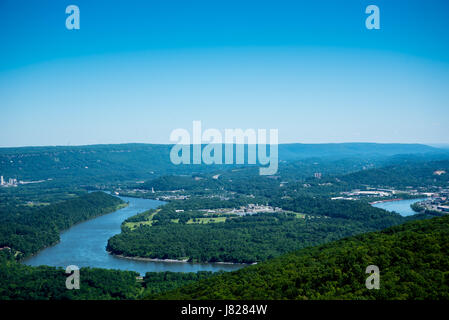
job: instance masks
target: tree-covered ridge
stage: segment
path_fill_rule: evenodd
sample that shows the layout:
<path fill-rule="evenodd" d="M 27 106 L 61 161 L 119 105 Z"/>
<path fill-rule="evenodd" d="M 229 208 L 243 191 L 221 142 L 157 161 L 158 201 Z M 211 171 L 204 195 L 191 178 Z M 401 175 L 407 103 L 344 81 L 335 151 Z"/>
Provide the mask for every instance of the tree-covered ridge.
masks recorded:
<path fill-rule="evenodd" d="M 441 160 L 439 161 L 415 162 L 396 164 L 380 168 L 355 172 L 341 177 L 340 180 L 350 185 L 359 185 L 382 186 L 396 187 L 403 188 L 409 186 L 413 187 L 432 186 L 440 186 L 445 187 L 449 185 L 449 160 Z M 439 171 L 439 175 L 435 173 Z"/>
<path fill-rule="evenodd" d="M 14 177 L 20 180 L 45 180 L 50 178 L 59 183 L 68 183 L 72 185 L 99 183 L 113 183 L 127 181 L 151 179 L 161 175 L 176 174 L 188 174 L 206 172 L 233 167 L 229 165 L 186 165 L 178 166 L 171 163 L 170 158 L 170 151 L 173 145 L 146 144 L 115 144 L 111 145 L 61 146 L 7 148 L 0 148 L 0 173 L 6 177 Z M 344 158 L 360 157 L 373 159 L 386 158 L 399 154 L 425 154 L 430 156 L 435 154 L 446 153 L 444 150 L 420 144 L 386 144 L 364 143 L 343 143 L 339 144 L 279 144 L 279 160 L 284 161 L 293 161 L 311 158 L 325 158 L 329 160 L 340 160 Z M 340 167 L 336 172 L 342 172 Z"/>
<path fill-rule="evenodd" d="M 59 233 L 64 230 L 75 224 L 100 215 L 112 212 L 125 205 L 121 199 L 102 192 L 94 192 L 72 199 L 33 209 L 15 211 L 3 211 L 0 217 L 0 248 L 4 247 L 8 247 L 15 251 L 20 252 L 19 257 L 25 257 L 59 241 Z"/>
<path fill-rule="evenodd" d="M 166 271 L 164 272 L 147 272 L 144 277 L 143 280 L 144 291 L 141 296 L 143 298 L 150 295 L 154 295 L 163 293 L 174 289 L 182 286 L 190 284 L 200 280 L 206 279 L 216 275 L 224 273 L 224 271 L 217 272 L 203 271 L 185 273 L 181 272 L 174 272 Z"/>
<path fill-rule="evenodd" d="M 32 267 L 18 263 L 10 259 L 3 259 L 0 255 L 0 300 L 64 300 L 68 299 L 73 300 L 111 300 L 134 299 L 139 298 L 142 291 L 142 286 L 135 280 L 139 273 L 128 271 L 110 270 L 94 268 L 80 268 L 80 290 L 67 290 L 65 283 L 68 276 L 62 268 L 58 268 L 46 266 Z"/>
<path fill-rule="evenodd" d="M 165 272 L 149 272 L 141 279 L 138 273 L 132 271 L 112 270 L 96 268 L 80 268 L 80 290 L 70 290 L 66 288 L 66 281 L 69 274 L 65 274 L 65 269 L 47 266 L 31 267 L 15 261 L 9 251 L 0 251 L 0 300 L 121 300 L 140 299 L 149 295 L 158 294 L 213 276 L 214 272 L 183 273 Z"/>
<path fill-rule="evenodd" d="M 410 222 L 378 232 L 373 232 L 344 239 L 316 247 L 307 248 L 252 266 L 197 282 L 158 296 L 151 295 L 147 298 L 168 299 L 449 299 L 449 216 Z M 380 271 L 380 289 L 366 289 L 365 281 L 369 275 L 365 273 L 368 265 L 377 265 Z"/>

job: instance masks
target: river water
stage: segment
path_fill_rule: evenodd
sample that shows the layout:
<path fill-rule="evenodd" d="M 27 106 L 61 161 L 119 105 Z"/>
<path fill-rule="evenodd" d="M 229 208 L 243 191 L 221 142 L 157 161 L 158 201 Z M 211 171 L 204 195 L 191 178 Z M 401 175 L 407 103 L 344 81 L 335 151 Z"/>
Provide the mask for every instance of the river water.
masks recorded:
<path fill-rule="evenodd" d="M 112 213 L 108 214 L 80 223 L 61 233 L 59 243 L 51 247 L 44 249 L 35 255 L 25 260 L 25 264 L 33 266 L 46 265 L 60 267 L 66 267 L 70 265 L 75 265 L 79 267 L 92 267 L 135 271 L 143 275 L 147 272 L 156 272 L 169 271 L 178 272 L 219 271 L 219 270 L 230 271 L 236 270 L 244 266 L 237 264 L 197 263 L 167 262 L 139 261 L 122 258 L 111 255 L 105 249 L 109 238 L 121 231 L 120 227 L 122 222 L 128 218 L 149 209 L 154 208 L 162 204 L 162 202 L 154 200 L 126 197 L 120 197 L 123 201 L 130 202 L 128 206 Z"/>
<path fill-rule="evenodd" d="M 384 202 L 373 204 L 374 207 L 380 208 L 392 212 L 394 211 L 398 213 L 402 216 L 408 216 L 416 214 L 416 212 L 411 209 L 410 205 L 417 202 L 421 201 L 426 200 L 426 198 L 423 198 L 419 199 L 412 199 L 400 200 Z"/>

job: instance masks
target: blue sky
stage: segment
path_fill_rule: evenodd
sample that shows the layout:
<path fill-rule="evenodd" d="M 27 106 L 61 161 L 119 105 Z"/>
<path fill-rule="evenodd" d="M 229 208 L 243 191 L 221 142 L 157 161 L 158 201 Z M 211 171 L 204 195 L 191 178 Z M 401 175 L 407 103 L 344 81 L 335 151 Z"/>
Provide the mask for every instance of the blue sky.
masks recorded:
<path fill-rule="evenodd" d="M 352 1 L 259 1 L 210 0 L 206 1 L 96 1 L 44 1 L 0 0 L 0 146 L 53 145 L 138 142 L 168 143 L 171 130 L 178 128 L 191 130 L 192 120 L 201 120 L 204 128 L 255 128 L 278 128 L 280 142 L 320 143 L 325 142 L 394 142 L 449 143 L 449 1 Z M 367 30 L 365 9 L 370 3 L 380 7 L 381 30 Z M 71 4 L 80 6 L 81 30 L 67 30 L 65 8 Z"/>

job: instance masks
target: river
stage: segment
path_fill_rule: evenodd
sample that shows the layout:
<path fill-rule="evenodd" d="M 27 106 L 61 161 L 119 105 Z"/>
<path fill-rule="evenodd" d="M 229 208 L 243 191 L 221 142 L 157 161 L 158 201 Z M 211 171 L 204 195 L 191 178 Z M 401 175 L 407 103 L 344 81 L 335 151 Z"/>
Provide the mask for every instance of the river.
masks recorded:
<path fill-rule="evenodd" d="M 25 264 L 33 266 L 46 265 L 60 267 L 66 267 L 70 265 L 75 265 L 79 267 L 92 267 L 135 271 L 143 275 L 147 272 L 156 272 L 169 271 L 178 272 L 219 271 L 219 270 L 230 271 L 237 270 L 245 265 L 235 264 L 201 263 L 166 262 L 140 261 L 122 258 L 109 254 L 105 249 L 109 238 L 121 231 L 120 227 L 122 222 L 128 218 L 149 209 L 154 208 L 162 204 L 162 202 L 154 200 L 126 197 L 120 197 L 123 201 L 130 202 L 128 206 L 112 213 L 100 216 L 73 226 L 60 234 L 60 242 L 53 246 L 44 249 L 28 259 L 24 260 Z"/>
<path fill-rule="evenodd" d="M 409 206 L 412 204 L 421 201 L 426 200 L 426 198 L 422 198 L 418 199 L 412 199 L 400 200 L 384 202 L 381 202 L 373 204 L 374 207 L 380 208 L 392 212 L 394 211 L 398 213 L 402 216 L 410 216 L 416 214 L 416 212 L 412 210 L 413 209 Z"/>

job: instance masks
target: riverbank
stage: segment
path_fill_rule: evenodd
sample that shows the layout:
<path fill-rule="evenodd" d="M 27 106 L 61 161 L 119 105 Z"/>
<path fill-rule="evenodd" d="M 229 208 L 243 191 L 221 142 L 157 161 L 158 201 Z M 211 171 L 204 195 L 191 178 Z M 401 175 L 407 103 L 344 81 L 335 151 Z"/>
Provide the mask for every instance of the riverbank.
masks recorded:
<path fill-rule="evenodd" d="M 89 221 L 97 218 L 101 216 L 109 214 L 122 209 L 128 206 L 129 204 L 128 202 L 124 202 L 122 203 L 117 205 L 113 207 L 107 208 L 106 207 L 107 212 L 99 214 L 99 215 L 91 217 L 85 220 L 80 221 L 70 226 L 69 228 L 65 229 L 59 231 L 59 237 L 63 233 L 68 231 L 72 228 Z M 57 245 L 61 242 L 61 241 L 60 237 L 59 240 L 46 246 L 41 248 L 36 252 L 33 254 L 26 256 L 21 257 L 19 260 L 21 262 L 27 262 L 25 261 L 33 258 L 38 255 L 43 251 L 49 248 L 53 247 Z"/>
<path fill-rule="evenodd" d="M 188 273 L 202 271 L 234 271 L 247 265 L 239 264 L 197 263 L 176 260 L 152 259 L 136 257 L 121 257 L 109 253 L 105 250 L 109 239 L 120 232 L 123 221 L 131 217 L 148 210 L 157 208 L 165 202 L 139 198 L 127 197 L 118 197 L 126 202 L 121 206 L 126 206 L 114 212 L 100 216 L 78 224 L 60 234 L 61 239 L 56 245 L 46 248 L 28 259 L 23 263 L 32 266 L 46 265 L 65 268 L 69 265 L 76 265 L 80 267 L 86 267 L 125 270 L 138 272 L 141 276 L 149 272 L 162 272 L 167 271 Z"/>
<path fill-rule="evenodd" d="M 395 199 L 392 199 L 380 200 L 368 203 L 371 205 L 374 205 L 375 204 L 388 202 L 401 201 L 405 199 L 399 198 Z M 409 200 L 408 198 L 407 200 Z"/>
<path fill-rule="evenodd" d="M 188 263 L 188 259 L 179 260 L 175 259 L 164 259 L 152 258 L 138 257 L 134 257 L 122 255 L 118 255 L 114 254 L 113 253 L 108 251 L 109 254 L 115 257 L 125 259 L 138 261 L 157 262 L 177 263 Z"/>
<path fill-rule="evenodd" d="M 400 200 L 396 199 L 388 201 L 379 201 L 371 203 L 372 206 L 386 210 L 391 212 L 395 212 L 399 214 L 404 217 L 411 216 L 416 214 L 419 212 L 414 211 L 412 207 L 413 204 L 427 199 L 425 198 L 417 198 L 413 199 L 402 199 Z"/>
<path fill-rule="evenodd" d="M 244 263 L 224 262 L 217 261 L 213 262 L 210 261 L 206 262 L 191 262 L 188 258 L 180 260 L 176 259 L 163 259 L 157 258 L 137 257 L 121 255 L 122 254 L 118 255 L 108 251 L 108 254 L 115 257 L 123 259 L 133 260 L 137 261 L 156 262 L 177 263 L 203 264 L 209 264 L 230 265 L 253 265 L 257 264 L 257 262 L 249 263 Z"/>

